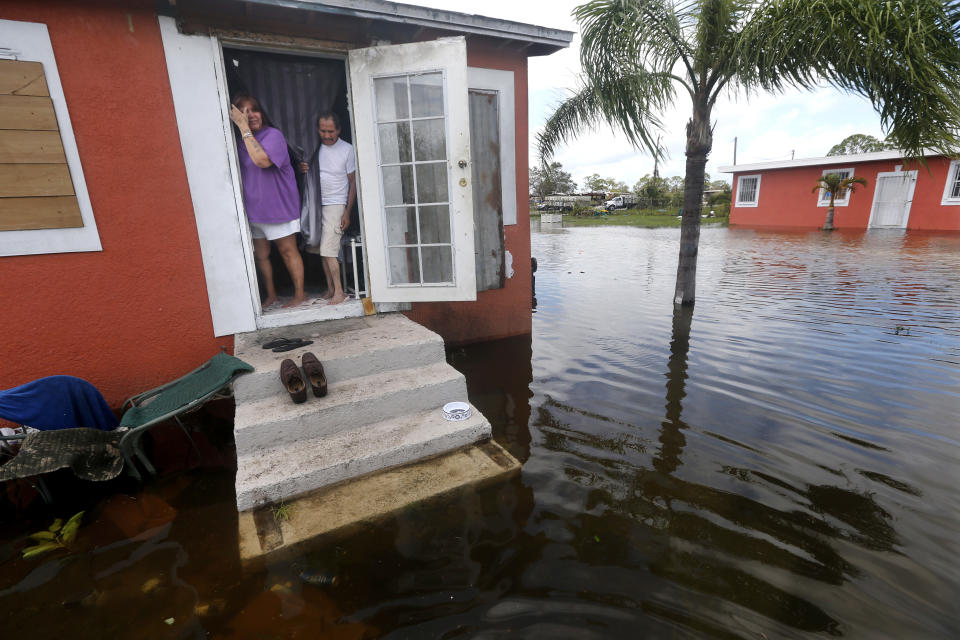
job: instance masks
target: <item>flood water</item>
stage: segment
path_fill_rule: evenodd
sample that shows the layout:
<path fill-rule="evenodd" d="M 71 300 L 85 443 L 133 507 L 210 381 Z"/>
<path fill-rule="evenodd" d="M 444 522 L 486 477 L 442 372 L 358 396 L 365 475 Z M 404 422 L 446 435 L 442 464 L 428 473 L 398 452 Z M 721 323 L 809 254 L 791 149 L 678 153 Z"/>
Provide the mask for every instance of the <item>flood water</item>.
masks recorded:
<path fill-rule="evenodd" d="M 705 228 L 701 232 L 697 303 L 692 313 L 673 313 L 678 229 L 580 228 L 533 232 L 537 303 L 532 335 L 450 351 L 450 362 L 466 374 L 472 402 L 493 422 L 495 437 L 524 463 L 522 474 L 511 481 L 424 506 L 259 571 L 243 571 L 239 565 L 227 418 L 210 419 L 203 465 L 177 472 L 177 458 L 167 461 L 168 473 L 143 488 L 122 480 L 111 495 L 69 495 L 51 510 L 32 506 L 0 524 L 0 620 L 5 638 L 232 638 L 955 638 L 958 634 L 960 482 L 960 236 L 888 232 L 821 234 Z M 89 509 L 74 552 L 22 561 L 24 535 L 80 508 Z M 299 579 L 302 570 L 337 578 L 337 585 L 312 584 Z"/>

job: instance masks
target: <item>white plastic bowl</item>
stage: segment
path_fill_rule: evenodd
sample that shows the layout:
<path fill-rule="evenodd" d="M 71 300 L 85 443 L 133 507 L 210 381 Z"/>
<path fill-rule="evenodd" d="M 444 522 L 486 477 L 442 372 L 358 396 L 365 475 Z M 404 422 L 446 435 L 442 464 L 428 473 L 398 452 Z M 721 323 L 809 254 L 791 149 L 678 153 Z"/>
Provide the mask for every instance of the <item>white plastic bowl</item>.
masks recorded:
<path fill-rule="evenodd" d="M 462 421 L 468 419 L 471 415 L 471 409 L 469 404 L 465 402 L 451 402 L 443 405 L 443 415 L 446 420 L 451 421 Z"/>

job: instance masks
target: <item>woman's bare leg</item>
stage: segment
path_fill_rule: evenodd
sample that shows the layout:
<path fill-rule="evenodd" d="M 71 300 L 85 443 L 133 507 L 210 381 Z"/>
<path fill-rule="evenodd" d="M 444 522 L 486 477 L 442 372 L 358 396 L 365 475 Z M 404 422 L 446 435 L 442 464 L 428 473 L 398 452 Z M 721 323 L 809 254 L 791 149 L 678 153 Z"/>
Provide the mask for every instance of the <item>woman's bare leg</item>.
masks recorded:
<path fill-rule="evenodd" d="M 296 237 L 296 233 L 276 240 L 274 240 L 293 282 L 295 290 L 293 299 L 282 306 L 285 308 L 293 307 L 301 304 L 305 301 L 304 282 L 304 270 L 302 257 L 297 246 Z"/>
<path fill-rule="evenodd" d="M 253 240 L 256 265 L 267 294 L 266 299 L 262 302 L 262 307 L 265 308 L 277 301 L 276 293 L 273 278 L 272 266 L 269 259 L 270 253 L 270 241 L 265 238 L 254 238 Z"/>

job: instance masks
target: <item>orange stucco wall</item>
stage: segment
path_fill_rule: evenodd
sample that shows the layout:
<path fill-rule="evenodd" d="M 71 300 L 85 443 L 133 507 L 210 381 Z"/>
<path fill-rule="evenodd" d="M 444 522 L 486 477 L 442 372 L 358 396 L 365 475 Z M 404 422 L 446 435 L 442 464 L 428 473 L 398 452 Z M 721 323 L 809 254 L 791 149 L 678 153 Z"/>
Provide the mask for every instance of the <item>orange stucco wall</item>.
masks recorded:
<path fill-rule="evenodd" d="M 532 325 L 531 300 L 532 296 L 530 230 L 528 191 L 528 109 L 527 60 L 523 54 L 468 40 L 468 66 L 512 71 L 514 76 L 517 218 L 517 224 L 504 226 L 505 248 L 512 256 L 513 277 L 505 279 L 505 288 L 480 292 L 475 302 L 443 303 L 416 303 L 407 316 L 440 334 L 449 345 L 468 343 L 530 333 Z"/>
<path fill-rule="evenodd" d="M 907 224 L 907 229 L 928 230 L 960 230 L 960 206 L 942 206 L 941 202 L 950 161 L 943 157 L 928 158 L 928 167 L 906 165 L 901 159 L 836 165 L 836 169 L 852 167 L 855 175 L 865 178 L 868 183 L 867 187 L 859 187 L 850 196 L 848 206 L 836 206 L 834 221 L 835 227 L 865 229 L 869 222 L 878 172 L 894 172 L 896 165 L 904 165 L 904 169 L 917 169 L 918 173 L 913 200 Z M 734 225 L 818 228 L 823 225 L 828 207 L 817 205 L 818 194 L 810 192 L 817 180 L 829 165 L 740 172 L 734 175 L 734 198 L 740 175 L 762 175 L 757 207 L 731 207 L 730 223 Z"/>
<path fill-rule="evenodd" d="M 48 28 L 103 249 L 99 252 L 0 257 L 0 299 L 4 300 L 0 346 L 0 390 L 46 375 L 71 374 L 91 380 L 115 407 L 128 396 L 187 372 L 218 352 L 220 344 L 232 346 L 232 338 L 214 339 L 193 212 L 183 162 L 157 19 L 152 0 L 121 2 L 6 0 L 0 5 L 1 19 L 46 23 Z"/>

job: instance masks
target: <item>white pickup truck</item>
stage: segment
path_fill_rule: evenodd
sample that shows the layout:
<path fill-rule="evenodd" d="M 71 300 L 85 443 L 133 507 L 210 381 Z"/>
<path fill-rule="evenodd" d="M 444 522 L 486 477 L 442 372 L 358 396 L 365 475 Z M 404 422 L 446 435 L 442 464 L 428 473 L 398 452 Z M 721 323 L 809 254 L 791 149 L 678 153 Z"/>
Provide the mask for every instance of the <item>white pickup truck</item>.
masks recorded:
<path fill-rule="evenodd" d="M 620 209 L 626 209 L 636 204 L 638 200 L 636 195 L 631 194 L 621 194 L 613 197 L 605 202 L 606 208 L 611 210 Z"/>

